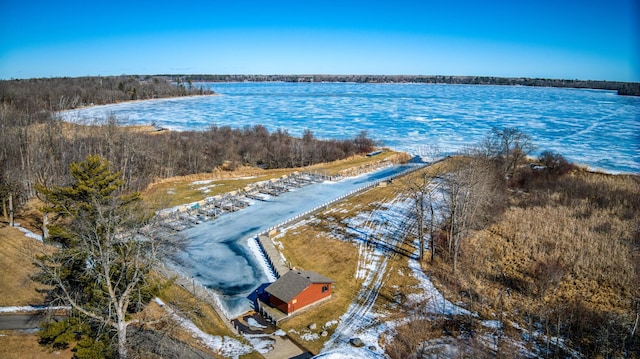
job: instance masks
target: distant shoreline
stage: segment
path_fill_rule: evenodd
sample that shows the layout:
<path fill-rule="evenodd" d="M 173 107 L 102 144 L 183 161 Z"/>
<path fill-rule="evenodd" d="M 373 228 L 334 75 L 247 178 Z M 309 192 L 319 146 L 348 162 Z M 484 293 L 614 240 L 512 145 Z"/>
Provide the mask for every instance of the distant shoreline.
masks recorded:
<path fill-rule="evenodd" d="M 368 75 L 364 74 L 356 75 L 306 74 L 273 75 L 241 74 L 160 74 L 158 75 L 102 76 L 92 76 L 73 78 L 53 78 L 0 80 L 0 83 L 43 81 L 47 82 L 63 80 L 86 80 L 99 79 L 101 84 L 103 80 L 111 79 L 122 82 L 122 78 L 153 78 L 160 79 L 183 87 L 185 83 L 204 82 L 220 83 L 249 82 L 322 82 L 375 84 L 392 83 L 431 84 L 484 85 L 570 88 L 616 91 L 619 96 L 640 96 L 640 82 L 630 82 L 603 80 L 587 80 L 516 77 L 428 75 Z M 199 96 L 206 96 L 210 94 L 202 94 Z M 171 97 L 184 97 L 180 95 Z"/>
<path fill-rule="evenodd" d="M 119 105 L 129 103 L 136 103 L 143 102 L 168 100 L 183 99 L 204 97 L 215 96 L 221 96 L 217 93 L 209 93 L 211 94 L 206 94 L 198 95 L 200 94 L 174 96 L 153 98 L 143 99 L 129 100 L 117 101 L 109 103 L 101 104 L 87 104 L 83 106 L 79 106 L 72 108 L 54 112 L 57 113 L 72 111 L 95 107 L 109 106 L 114 105 Z"/>
<path fill-rule="evenodd" d="M 640 96 L 640 83 L 630 82 L 595 80 L 577 80 L 533 78 L 520 77 L 514 78 L 483 76 L 469 76 L 411 75 L 312 75 L 174 75 L 182 79 L 195 82 L 324 82 L 376 83 L 404 83 L 427 84 L 448 84 L 516 86 L 539 87 L 569 88 L 603 90 L 615 91 L 621 96 Z"/>

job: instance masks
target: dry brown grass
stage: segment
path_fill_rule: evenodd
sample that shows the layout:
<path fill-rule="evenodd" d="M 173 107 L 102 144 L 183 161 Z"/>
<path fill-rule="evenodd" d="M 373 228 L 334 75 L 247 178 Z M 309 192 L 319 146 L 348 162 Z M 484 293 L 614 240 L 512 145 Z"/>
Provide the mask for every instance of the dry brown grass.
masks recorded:
<path fill-rule="evenodd" d="M 162 290 L 160 294 L 161 299 L 187 317 L 202 330 L 212 335 L 223 336 L 229 336 L 233 337 L 235 335 L 224 325 L 223 320 L 209 304 L 195 297 L 189 292 L 175 283 L 173 283 Z"/>
<path fill-rule="evenodd" d="M 372 157 L 361 155 L 349 157 L 349 158 L 328 163 L 319 164 L 305 168 L 308 171 L 324 171 L 328 175 L 336 175 L 342 173 L 347 174 L 352 170 L 359 168 L 363 168 L 376 163 L 384 161 L 389 161 L 395 163 L 405 162 L 409 160 L 409 156 L 404 153 L 400 153 L 387 149 L 386 149 L 381 153 Z"/>
<path fill-rule="evenodd" d="M 0 222 L 0 266 L 2 270 L 0 277 L 0 306 L 16 306 L 39 305 L 45 304 L 45 296 L 43 292 L 38 290 L 46 289 L 42 284 L 32 281 L 31 276 L 37 272 L 37 267 L 33 264 L 36 256 L 53 249 L 36 240 L 26 237 L 24 233 L 15 228 L 10 227 L 4 222 Z M 13 358 L 17 359 L 32 358 L 71 358 L 73 354 L 70 349 L 60 350 L 54 350 L 39 345 L 39 336 L 35 333 L 7 330 L 0 332 L 0 358 Z"/>
<path fill-rule="evenodd" d="M 151 185 L 143 192 L 143 196 L 147 202 L 151 204 L 154 209 L 160 209 L 202 200 L 208 197 L 235 191 L 240 190 L 250 184 L 275 178 L 291 173 L 291 170 L 264 170 L 257 168 L 243 168 L 232 172 L 219 170 L 209 173 L 176 177 L 158 181 Z M 212 181 L 205 184 L 197 184 L 196 181 Z M 206 186 L 207 192 L 203 191 Z"/>
<path fill-rule="evenodd" d="M 470 301 L 463 294 L 471 293 L 474 298 L 474 311 L 479 311 L 482 316 L 504 315 L 524 325 L 528 314 L 541 323 L 551 320 L 561 323 L 560 334 L 573 340 L 574 345 L 581 345 L 584 355 L 601 355 L 608 350 L 613 354 L 622 349 L 620 340 L 629 332 L 635 318 L 635 302 L 640 299 L 639 256 L 640 181 L 638 177 L 622 175 L 617 176 L 576 170 L 572 173 L 558 178 L 534 178 L 524 192 L 517 191 L 512 194 L 510 205 L 496 223 L 477 233 L 464 244 L 462 258 L 463 269 L 458 277 L 452 278 L 449 264 L 440 260 L 427 269 L 440 281 L 441 287 L 454 300 Z M 557 334 L 558 325 L 545 327 L 549 334 Z"/>
<path fill-rule="evenodd" d="M 0 224 L 0 268 L 2 268 L 2 275 L 0 275 L 0 306 L 40 305 L 44 303 L 45 295 L 37 290 L 45 288 L 42 285 L 33 281 L 30 276 L 38 270 L 34 264 L 35 256 L 51 249 L 38 241 L 27 237 L 17 229 Z"/>
<path fill-rule="evenodd" d="M 511 207 L 505 212 L 502 220 L 471 240 L 467 253 L 469 264 L 481 272 L 479 277 L 492 278 L 500 276 L 513 281 L 512 286 L 526 296 L 538 301 L 549 303 L 581 298 L 587 307 L 596 311 L 628 312 L 637 292 L 638 276 L 637 259 L 633 254 L 637 249 L 638 222 L 640 207 L 638 180 L 632 177 L 596 174 L 580 171 L 559 180 L 552 187 L 514 196 Z"/>
<path fill-rule="evenodd" d="M 59 350 L 52 350 L 46 347 L 40 346 L 38 342 L 39 338 L 37 334 L 14 331 L 0 331 L 0 358 L 7 359 L 65 359 L 74 357 L 71 349 Z"/>

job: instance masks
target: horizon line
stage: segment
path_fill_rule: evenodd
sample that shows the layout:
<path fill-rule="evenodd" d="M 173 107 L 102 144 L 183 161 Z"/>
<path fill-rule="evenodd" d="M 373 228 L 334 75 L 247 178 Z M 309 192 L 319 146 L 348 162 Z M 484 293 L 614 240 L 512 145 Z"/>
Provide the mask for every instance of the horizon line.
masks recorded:
<path fill-rule="evenodd" d="M 402 77 L 425 78 L 445 77 L 446 78 L 476 78 L 499 79 L 522 80 L 568 81 L 571 82 L 600 82 L 630 84 L 640 84 L 640 82 L 632 81 L 609 80 L 595 79 L 580 79 L 540 77 L 514 76 L 476 75 L 444 75 L 440 74 L 436 75 L 412 74 L 374 74 L 360 73 L 345 74 L 315 73 L 289 73 L 291 74 L 279 73 L 269 74 L 263 73 L 215 73 L 164 73 L 148 74 L 140 73 L 124 73 L 117 75 L 102 75 L 62 76 L 36 77 L 22 77 L 0 78 L 0 81 L 33 80 L 46 79 L 61 79 L 111 77 L 134 76 L 157 76 L 161 77 L 176 76 L 214 76 L 255 77 L 259 76 L 268 77 L 284 76 L 313 77 L 337 77 L 362 76 L 379 78 L 382 77 Z"/>

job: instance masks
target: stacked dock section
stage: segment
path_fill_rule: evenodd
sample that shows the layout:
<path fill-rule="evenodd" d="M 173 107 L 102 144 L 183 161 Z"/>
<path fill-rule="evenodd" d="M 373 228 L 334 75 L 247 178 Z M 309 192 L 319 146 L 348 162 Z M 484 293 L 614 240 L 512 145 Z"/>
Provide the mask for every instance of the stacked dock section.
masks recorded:
<path fill-rule="evenodd" d="M 250 205 L 256 201 L 267 201 L 272 197 L 278 196 L 293 189 L 331 179 L 335 181 L 336 177 L 329 177 L 318 173 L 294 172 L 293 174 L 270 180 L 258 182 L 245 187 L 241 190 L 231 192 L 221 195 L 208 197 L 201 201 L 164 210 L 157 213 L 162 227 L 167 230 L 177 232 L 181 231 L 208 220 L 214 220 L 222 215 L 240 210 Z"/>

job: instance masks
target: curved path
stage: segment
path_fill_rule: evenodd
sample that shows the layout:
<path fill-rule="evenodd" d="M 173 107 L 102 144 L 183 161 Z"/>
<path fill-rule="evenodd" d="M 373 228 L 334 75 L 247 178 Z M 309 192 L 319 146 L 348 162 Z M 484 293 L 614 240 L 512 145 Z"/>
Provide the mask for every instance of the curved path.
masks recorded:
<path fill-rule="evenodd" d="M 381 289 L 389 278 L 389 274 L 387 270 L 388 260 L 397 256 L 399 252 L 391 249 L 399 247 L 410 225 L 406 220 L 407 203 L 395 198 L 387 202 L 379 204 L 372 212 L 360 214 L 362 218 L 357 218 L 352 230 L 358 233 L 356 240 L 360 241 L 359 248 L 358 268 L 356 272 L 356 279 L 363 281 L 362 286 L 356 298 L 341 319 L 339 324 L 331 338 L 325 344 L 323 352 L 330 351 L 345 345 L 353 338 L 368 335 L 364 333 L 378 324 L 373 309 Z M 379 350 L 376 338 L 361 338 L 367 345 L 374 346 Z"/>

